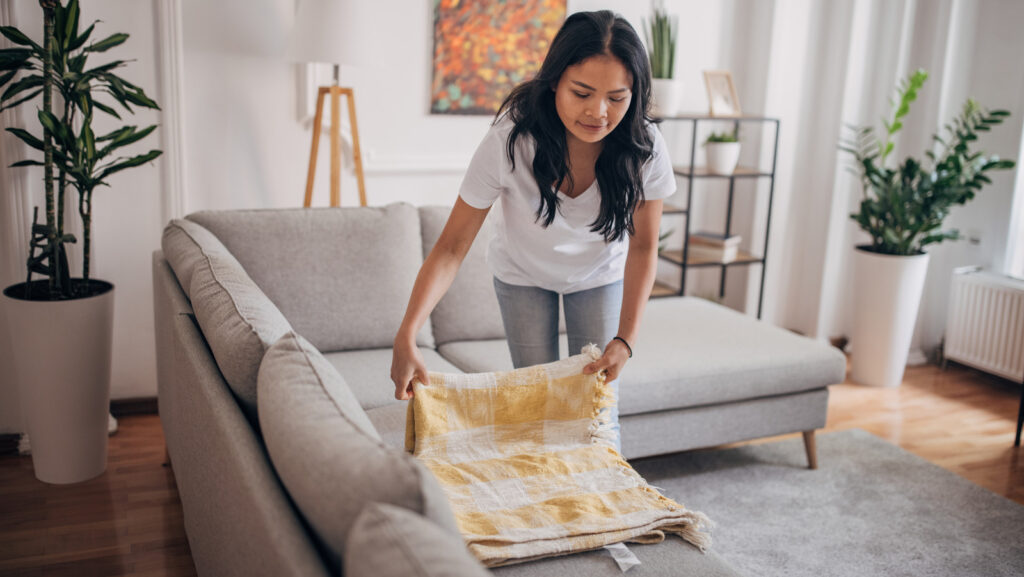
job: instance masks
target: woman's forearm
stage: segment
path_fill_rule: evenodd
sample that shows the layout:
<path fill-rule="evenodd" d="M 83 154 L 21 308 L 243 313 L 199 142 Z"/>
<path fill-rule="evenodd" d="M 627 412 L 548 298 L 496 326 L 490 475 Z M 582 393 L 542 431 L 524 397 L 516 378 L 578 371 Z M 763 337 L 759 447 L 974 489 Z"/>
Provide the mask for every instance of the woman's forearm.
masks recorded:
<path fill-rule="evenodd" d="M 429 315 L 454 281 L 462 260 L 460 256 L 438 245 L 431 251 L 420 270 L 415 281 L 404 318 L 395 339 L 413 341 Z"/>
<path fill-rule="evenodd" d="M 475 209 L 458 197 L 440 236 L 421 267 L 414 284 L 405 315 L 395 338 L 396 343 L 400 341 L 412 342 L 429 315 L 451 285 L 463 261 L 488 214 L 489 209 Z"/>
<path fill-rule="evenodd" d="M 639 333 L 640 324 L 646 304 L 650 296 L 655 280 L 657 269 L 657 246 L 637 246 L 631 244 L 625 265 L 623 295 L 618 334 L 622 338 L 627 340 L 631 346 L 635 343 Z"/>

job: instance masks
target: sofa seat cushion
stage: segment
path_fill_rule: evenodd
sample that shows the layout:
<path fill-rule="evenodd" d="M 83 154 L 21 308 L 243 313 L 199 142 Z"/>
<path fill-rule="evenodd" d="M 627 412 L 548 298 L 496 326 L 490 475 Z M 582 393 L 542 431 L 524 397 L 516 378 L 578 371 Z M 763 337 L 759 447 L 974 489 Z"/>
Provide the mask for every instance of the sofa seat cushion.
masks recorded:
<path fill-rule="evenodd" d="M 633 359 L 626 366 L 620 388 L 620 414 L 626 415 L 705 405 L 806 391 L 844 382 L 847 359 L 839 350 L 827 344 L 791 332 L 709 301 L 693 297 L 671 297 L 651 300 L 648 304 Z"/>
<path fill-rule="evenodd" d="M 224 378 L 249 418 L 255 421 L 257 408 L 257 372 L 265 351 L 291 327 L 283 315 L 255 284 L 235 258 L 214 236 L 197 224 L 176 219 L 165 228 L 163 245 L 174 272 L 190 299 L 196 320 Z"/>
<path fill-rule="evenodd" d="M 507 343 L 505 338 L 488 340 L 452 342 L 439 346 L 438 350 L 442 357 L 457 367 L 463 372 L 468 373 L 509 371 L 514 369 Z M 568 358 L 568 340 L 566 334 L 559 334 L 559 352 L 560 358 Z"/>
<path fill-rule="evenodd" d="M 459 534 L 446 497 L 431 473 L 409 454 L 384 444 L 340 374 L 310 343 L 290 331 L 269 349 L 259 370 L 259 417 L 264 441 L 273 466 L 292 499 L 317 536 L 339 563 L 348 535 L 364 504 L 375 501 L 405 508 L 426 516 L 455 536 Z"/>
<path fill-rule="evenodd" d="M 833 347 L 774 326 L 705 300 L 689 297 L 651 299 L 647 306 L 638 341 L 634 345 L 634 358 L 629 361 L 621 378 L 619 408 L 622 416 L 786 394 L 824 387 L 844 381 L 846 362 L 844 355 Z M 486 372 L 512 369 L 505 340 L 450 342 L 438 348 L 441 355 L 464 372 Z"/>
<path fill-rule="evenodd" d="M 193 213 L 186 217 L 211 231 L 237 259 L 255 282 L 277 306 L 295 329 L 321 351 L 390 347 L 401 323 L 414 282 L 423 260 L 418 210 L 409 204 L 393 204 L 382 207 L 209 211 Z M 433 347 L 431 327 L 428 321 L 417 336 L 417 344 Z"/>
<path fill-rule="evenodd" d="M 399 450 L 405 450 L 405 442 L 408 401 L 397 401 L 390 404 L 367 410 L 367 415 L 370 421 L 384 443 Z"/>
<path fill-rule="evenodd" d="M 390 377 L 392 354 L 392 348 L 374 349 L 327 353 L 323 355 L 345 379 L 364 410 L 369 410 L 396 403 L 405 405 L 394 397 L 395 387 Z M 462 372 L 432 349 L 419 347 L 428 371 L 439 372 Z"/>
<path fill-rule="evenodd" d="M 447 534 L 429 520 L 408 510 L 381 503 L 370 503 L 365 506 L 359 516 L 347 542 L 343 574 L 347 577 L 487 577 L 491 574 L 468 551 L 461 537 Z"/>

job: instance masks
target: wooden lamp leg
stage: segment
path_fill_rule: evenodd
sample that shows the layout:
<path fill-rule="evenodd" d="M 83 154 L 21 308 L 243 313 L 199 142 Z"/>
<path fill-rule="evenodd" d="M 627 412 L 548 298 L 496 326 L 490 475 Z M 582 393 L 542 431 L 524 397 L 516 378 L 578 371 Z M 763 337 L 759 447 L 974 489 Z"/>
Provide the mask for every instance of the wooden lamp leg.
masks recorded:
<path fill-rule="evenodd" d="M 815 431 L 813 430 L 802 432 L 808 461 L 809 468 L 813 470 L 818 468 L 817 464 Z"/>
<path fill-rule="evenodd" d="M 336 85 L 329 88 L 331 96 L 331 161 L 330 184 L 330 207 L 340 207 L 340 184 L 341 162 L 340 137 L 340 97 L 342 89 Z"/>
<path fill-rule="evenodd" d="M 322 122 L 324 99 L 325 95 L 329 89 L 325 87 L 320 87 L 318 93 L 316 109 L 312 133 L 312 140 L 304 203 L 304 207 L 310 207 L 312 199 L 314 179 L 315 175 L 318 151 L 319 140 L 322 127 Z"/>
<path fill-rule="evenodd" d="M 353 146 L 353 159 L 357 178 L 360 202 L 360 206 L 367 206 L 364 178 L 359 137 L 356 116 L 354 100 L 354 93 L 352 89 L 347 89 L 347 93 L 349 112 Z"/>
<path fill-rule="evenodd" d="M 313 128 L 312 140 L 304 203 L 304 207 L 311 207 L 319 143 L 323 120 L 324 99 L 329 93 L 331 101 L 331 129 L 330 133 L 331 147 L 330 200 L 330 207 L 340 207 L 341 146 L 340 131 L 341 126 L 340 111 L 340 97 L 345 94 L 347 98 L 353 145 L 353 157 L 359 192 L 360 206 L 367 205 L 360 144 L 352 89 L 331 86 L 319 88 Z"/>

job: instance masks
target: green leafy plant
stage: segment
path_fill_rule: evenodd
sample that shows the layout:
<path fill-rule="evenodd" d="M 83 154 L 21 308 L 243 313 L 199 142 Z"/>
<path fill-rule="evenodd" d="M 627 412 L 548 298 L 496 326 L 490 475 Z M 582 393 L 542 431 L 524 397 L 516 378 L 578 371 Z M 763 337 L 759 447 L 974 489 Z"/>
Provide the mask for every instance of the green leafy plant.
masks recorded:
<path fill-rule="evenodd" d="M 98 186 L 108 186 L 106 179 L 117 172 L 149 162 L 162 153 L 158 150 L 130 157 L 116 156 L 117 150 L 147 137 L 156 127 L 124 126 L 98 137 L 92 129 L 95 110 L 121 118 L 114 106 L 98 100 L 96 96 L 105 95 L 127 112 L 134 113 L 132 106 L 154 109 L 160 108 L 142 89 L 112 72 L 124 66 L 127 61 L 115 60 L 93 68 L 86 68 L 89 56 L 122 45 L 130 36 L 117 32 L 98 42 L 89 42 L 97 21 L 80 33 L 78 0 L 69 0 L 65 7 L 57 0 L 39 0 L 44 13 L 44 42 L 42 47 L 15 27 L 0 27 L 0 32 L 18 47 L 0 50 L 0 88 L 8 86 L 0 97 L 0 110 L 15 107 L 43 93 L 43 108 L 36 113 L 44 135 L 40 139 L 24 129 L 6 128 L 33 149 L 43 152 L 44 159 L 15 162 L 12 166 L 43 166 L 46 200 L 46 224 L 33 223 L 32 251 L 28 260 L 28 281 L 34 272 L 49 276 L 49 300 L 72 298 L 89 294 L 92 194 Z M 65 234 L 64 197 L 69 183 L 78 193 L 78 211 L 83 223 L 83 281 L 73 287 L 67 268 L 64 243 L 77 242 L 73 235 Z M 54 88 L 60 97 L 60 110 L 54 113 L 52 94 Z M 55 193 L 53 174 L 55 167 L 58 173 Z"/>
<path fill-rule="evenodd" d="M 705 140 L 705 144 L 710 143 L 727 143 L 738 142 L 738 135 L 734 132 L 726 132 L 718 133 L 712 132 Z"/>
<path fill-rule="evenodd" d="M 649 55 L 653 78 L 666 79 L 673 79 L 674 69 L 674 59 L 677 35 L 677 17 L 668 15 L 664 7 L 664 2 L 655 2 L 653 6 L 653 15 L 650 22 L 644 21 L 643 26 L 648 47 Z"/>
<path fill-rule="evenodd" d="M 975 193 L 991 182 L 988 171 L 1014 168 L 1014 162 L 972 151 L 971 146 L 981 132 L 986 132 L 1009 116 L 1009 112 L 1002 110 L 987 110 L 968 98 L 958 116 L 945 126 L 942 135 L 932 135 L 939 147 L 938 151 L 926 150 L 924 162 L 909 156 L 896 166 L 888 166 L 886 161 L 894 147 L 894 138 L 903 126 L 903 120 L 927 78 L 927 72 L 920 69 L 899 84 L 891 120 L 883 120 L 885 134 L 883 139 L 878 138 L 871 127 L 849 127 L 853 137 L 841 139 L 840 148 L 854 156 L 855 172 L 861 180 L 863 194 L 859 211 L 850 215 L 872 238 L 869 250 L 878 253 L 896 255 L 919 255 L 927 245 L 960 238 L 956 229 L 942 230 L 942 224 L 953 205 L 962 205 L 974 198 Z"/>
<path fill-rule="evenodd" d="M 674 232 L 673 227 L 668 230 L 660 233 L 658 239 L 658 250 L 659 254 L 663 252 L 667 249 L 667 245 L 665 242 Z"/>

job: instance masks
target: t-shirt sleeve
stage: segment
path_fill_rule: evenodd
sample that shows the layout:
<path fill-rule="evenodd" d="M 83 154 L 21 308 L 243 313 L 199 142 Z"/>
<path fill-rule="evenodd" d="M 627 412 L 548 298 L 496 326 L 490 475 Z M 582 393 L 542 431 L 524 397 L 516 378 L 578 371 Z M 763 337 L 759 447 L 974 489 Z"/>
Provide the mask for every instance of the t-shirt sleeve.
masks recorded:
<path fill-rule="evenodd" d="M 506 166 L 505 149 L 505 142 L 496 126 L 492 126 L 475 152 L 460 187 L 459 195 L 466 203 L 475 208 L 482 209 L 489 208 L 498 198 L 502 189 L 501 177 Z"/>
<path fill-rule="evenodd" d="M 644 166 L 644 199 L 649 200 L 656 200 L 665 199 L 676 192 L 676 182 L 671 161 L 663 135 L 653 124 L 647 127 L 651 132 L 654 143 L 652 156 Z"/>

